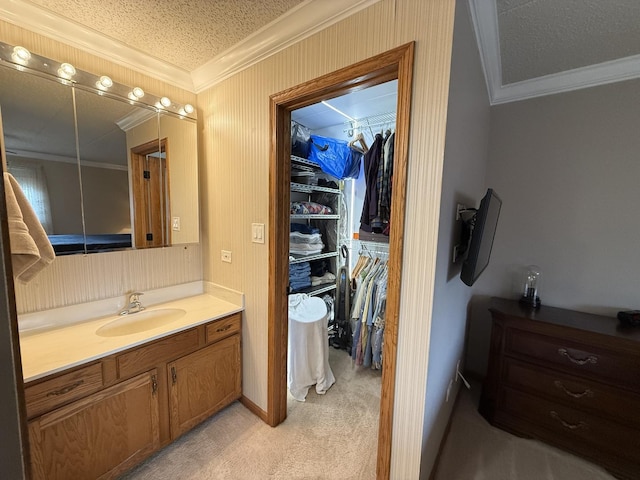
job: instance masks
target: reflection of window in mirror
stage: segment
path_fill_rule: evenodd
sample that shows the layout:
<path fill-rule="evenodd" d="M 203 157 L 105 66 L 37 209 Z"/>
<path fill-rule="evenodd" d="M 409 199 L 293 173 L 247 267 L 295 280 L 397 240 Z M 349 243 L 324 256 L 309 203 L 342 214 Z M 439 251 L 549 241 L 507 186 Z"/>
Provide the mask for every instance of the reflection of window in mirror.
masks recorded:
<path fill-rule="evenodd" d="M 52 232 L 52 224 L 50 202 L 44 170 L 41 166 L 21 165 L 16 165 L 15 162 L 8 162 L 8 169 L 16 180 L 27 198 L 44 229 L 48 233 Z"/>
<path fill-rule="evenodd" d="M 134 219 L 134 242 L 136 248 L 145 248 L 171 245 L 168 217 L 170 217 L 169 206 L 168 171 L 168 162 L 166 156 L 166 139 L 156 140 L 131 148 L 131 165 Z"/>

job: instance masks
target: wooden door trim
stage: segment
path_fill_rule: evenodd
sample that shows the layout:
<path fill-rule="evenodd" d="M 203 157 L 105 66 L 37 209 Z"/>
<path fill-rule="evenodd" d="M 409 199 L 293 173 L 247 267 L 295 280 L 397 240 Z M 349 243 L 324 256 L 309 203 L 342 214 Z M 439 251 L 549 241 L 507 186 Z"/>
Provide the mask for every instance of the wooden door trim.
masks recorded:
<path fill-rule="evenodd" d="M 269 192 L 270 199 L 269 220 L 269 266 L 267 423 L 274 427 L 286 419 L 286 371 L 288 320 L 287 286 L 288 280 L 289 212 L 290 190 L 290 112 L 296 109 L 398 78 L 398 88 L 394 164 L 394 185 L 392 196 L 389 273 L 385 330 L 384 334 L 385 356 L 382 372 L 382 387 L 378 436 L 377 479 L 390 478 L 393 417 L 401 278 L 405 215 L 407 166 L 413 67 L 414 43 L 412 42 L 337 71 L 293 87 L 270 97 L 270 126 L 271 136 Z"/>

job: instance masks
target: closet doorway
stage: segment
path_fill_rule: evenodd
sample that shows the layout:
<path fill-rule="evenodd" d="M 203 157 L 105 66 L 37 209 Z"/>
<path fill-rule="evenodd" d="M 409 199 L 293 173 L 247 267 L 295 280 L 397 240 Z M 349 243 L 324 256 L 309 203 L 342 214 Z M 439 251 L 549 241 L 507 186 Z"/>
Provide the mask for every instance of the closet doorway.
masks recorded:
<path fill-rule="evenodd" d="M 270 206 L 269 255 L 269 277 L 268 400 L 266 420 L 273 427 L 285 420 L 287 412 L 287 360 L 289 256 L 291 112 L 310 105 L 397 79 L 396 127 L 392 203 L 390 218 L 393 226 L 389 240 L 389 249 L 386 324 L 384 332 L 384 355 L 378 435 L 377 478 L 389 478 L 390 466 L 396 358 L 403 242 L 407 162 L 414 44 L 410 43 L 332 73 L 297 86 L 272 96 L 270 108 L 272 140 L 270 156 Z"/>

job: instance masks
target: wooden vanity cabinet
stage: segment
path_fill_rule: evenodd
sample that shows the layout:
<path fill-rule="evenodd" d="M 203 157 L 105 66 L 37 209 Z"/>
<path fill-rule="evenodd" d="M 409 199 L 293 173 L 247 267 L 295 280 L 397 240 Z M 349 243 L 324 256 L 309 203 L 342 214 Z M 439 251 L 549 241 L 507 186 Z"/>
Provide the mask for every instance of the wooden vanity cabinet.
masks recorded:
<path fill-rule="evenodd" d="M 175 439 L 230 403 L 241 396 L 240 354 L 240 340 L 238 335 L 233 335 L 177 360 L 167 365 L 168 381 L 170 385 L 169 400 L 170 422 L 172 439 Z"/>
<path fill-rule="evenodd" d="M 108 388 L 39 417 L 29 423 L 32 475 L 34 479 L 84 479 L 111 478 L 129 469 L 160 446 L 157 383 L 157 372 L 153 370 Z"/>
<path fill-rule="evenodd" d="M 104 479 L 116 477 L 241 396 L 241 314 L 237 313 L 130 349 L 25 385 L 25 395 L 27 406 L 33 479 Z"/>
<path fill-rule="evenodd" d="M 493 425 L 521 436 L 535 438 L 586 458 L 602 466 L 621 479 L 640 479 L 640 414 L 640 330 L 620 327 L 617 319 L 550 307 L 532 309 L 521 306 L 516 301 L 493 298 L 490 309 L 493 321 L 488 373 L 484 383 L 479 411 Z"/>

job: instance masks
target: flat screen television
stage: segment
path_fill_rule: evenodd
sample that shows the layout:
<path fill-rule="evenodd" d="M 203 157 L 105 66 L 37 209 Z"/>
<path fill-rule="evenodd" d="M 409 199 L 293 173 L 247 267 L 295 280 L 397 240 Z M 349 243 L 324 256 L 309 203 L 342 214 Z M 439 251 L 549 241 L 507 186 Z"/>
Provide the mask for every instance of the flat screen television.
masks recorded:
<path fill-rule="evenodd" d="M 466 257 L 463 263 L 460 278 L 467 286 L 472 286 L 488 265 L 498 221 L 500 211 L 502 202 L 493 189 L 489 188 L 481 201 L 480 205 L 475 214 L 468 222 L 471 229 L 469 244 Z"/>

